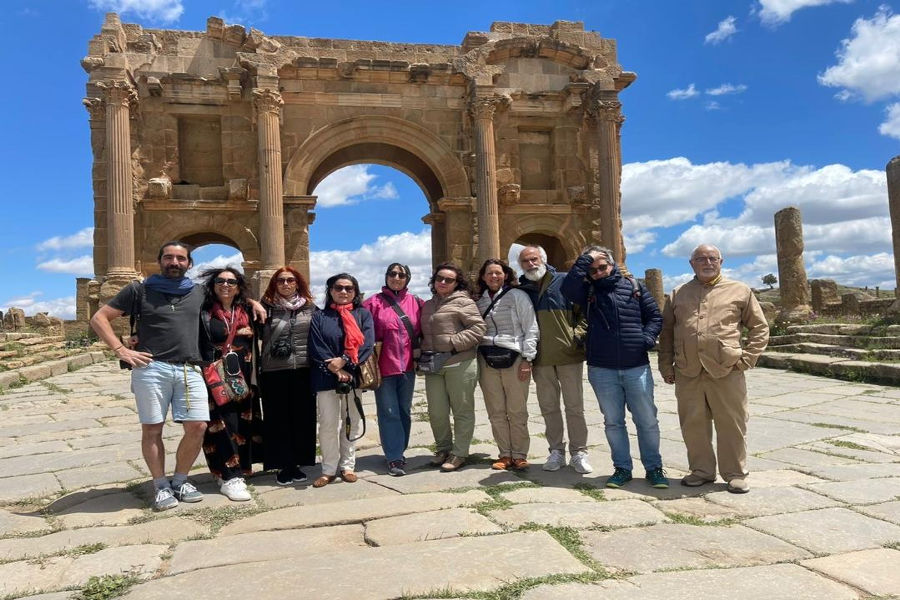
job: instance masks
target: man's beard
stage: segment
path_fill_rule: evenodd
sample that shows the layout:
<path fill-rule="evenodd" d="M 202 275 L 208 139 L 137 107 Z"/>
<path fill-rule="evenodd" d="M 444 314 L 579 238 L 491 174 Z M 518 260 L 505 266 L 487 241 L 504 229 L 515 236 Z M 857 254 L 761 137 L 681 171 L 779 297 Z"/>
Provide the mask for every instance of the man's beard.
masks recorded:
<path fill-rule="evenodd" d="M 185 274 L 186 270 L 181 267 L 177 266 L 170 266 L 165 268 L 164 273 L 165 278 L 178 279 L 182 278 Z"/>
<path fill-rule="evenodd" d="M 547 271 L 546 265 L 541 265 L 530 270 L 526 270 L 524 273 L 525 278 L 531 281 L 535 282 L 539 281 L 543 278 Z"/>

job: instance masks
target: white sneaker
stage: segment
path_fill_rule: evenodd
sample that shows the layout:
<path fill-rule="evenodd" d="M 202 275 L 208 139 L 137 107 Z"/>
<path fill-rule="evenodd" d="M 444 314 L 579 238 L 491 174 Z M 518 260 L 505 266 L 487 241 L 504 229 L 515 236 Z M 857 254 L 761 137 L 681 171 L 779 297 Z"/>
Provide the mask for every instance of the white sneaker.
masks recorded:
<path fill-rule="evenodd" d="M 220 483 L 220 492 L 231 500 L 236 502 L 249 501 L 251 496 L 242 477 L 236 477 Z"/>
<path fill-rule="evenodd" d="M 577 473 L 584 474 L 592 473 L 593 469 L 587 459 L 587 451 L 579 451 L 571 456 L 570 464 Z"/>
<path fill-rule="evenodd" d="M 565 455 L 563 451 L 553 449 L 542 468 L 546 471 L 557 471 L 566 464 Z"/>

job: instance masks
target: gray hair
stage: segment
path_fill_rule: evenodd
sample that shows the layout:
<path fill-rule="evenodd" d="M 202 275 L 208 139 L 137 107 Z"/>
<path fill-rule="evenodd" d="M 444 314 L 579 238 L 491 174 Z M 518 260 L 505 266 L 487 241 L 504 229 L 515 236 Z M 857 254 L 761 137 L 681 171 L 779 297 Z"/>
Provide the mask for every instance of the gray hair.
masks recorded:
<path fill-rule="evenodd" d="M 608 263 L 612 265 L 616 265 L 613 253 L 610 249 L 602 246 L 596 245 L 590 245 L 585 247 L 581 254 L 586 254 L 594 252 L 604 256 Z"/>
<path fill-rule="evenodd" d="M 714 245 L 710 244 L 700 244 L 691 251 L 690 260 L 693 260 L 698 252 L 702 248 L 708 248 L 715 251 L 718 255 L 720 261 L 723 257 L 722 253 L 719 248 Z"/>
<path fill-rule="evenodd" d="M 547 261 L 547 254 L 545 250 L 542 246 L 535 244 L 527 244 L 520 250 L 519 257 L 520 262 L 521 260 L 521 255 L 525 250 L 530 248 L 537 249 L 542 260 L 546 265 Z"/>

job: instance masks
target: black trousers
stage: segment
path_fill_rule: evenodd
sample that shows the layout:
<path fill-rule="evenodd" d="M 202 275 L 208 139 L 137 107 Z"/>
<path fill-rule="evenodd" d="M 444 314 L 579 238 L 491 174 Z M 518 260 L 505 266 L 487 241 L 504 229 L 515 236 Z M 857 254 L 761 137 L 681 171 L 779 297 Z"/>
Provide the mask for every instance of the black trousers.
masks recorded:
<path fill-rule="evenodd" d="M 263 438 L 265 442 L 265 457 L 264 466 L 265 470 L 291 468 L 295 466 L 314 465 L 316 461 L 316 422 L 317 416 L 315 395 L 311 390 L 309 368 L 262 372 L 260 379 L 263 415 Z"/>

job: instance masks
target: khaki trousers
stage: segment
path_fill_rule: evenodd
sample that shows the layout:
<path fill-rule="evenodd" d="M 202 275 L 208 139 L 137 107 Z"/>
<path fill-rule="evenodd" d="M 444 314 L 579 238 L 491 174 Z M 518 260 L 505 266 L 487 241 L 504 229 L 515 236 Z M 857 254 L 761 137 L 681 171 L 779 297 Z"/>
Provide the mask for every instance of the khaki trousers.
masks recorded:
<path fill-rule="evenodd" d="M 687 450 L 689 466 L 693 474 L 712 480 L 716 475 L 716 455 L 718 453 L 719 472 L 725 481 L 747 477 L 746 460 L 746 433 L 748 418 L 748 406 L 745 377 L 742 371 L 736 369 L 722 378 L 714 379 L 704 370 L 696 377 L 687 377 L 676 372 L 675 381 L 675 391 L 682 434 Z M 716 430 L 717 453 L 712 450 L 712 424 Z"/>
<path fill-rule="evenodd" d="M 511 367 L 503 369 L 490 368 L 480 354 L 478 358 L 479 374 L 479 381 L 494 438 L 499 450 L 499 457 L 527 458 L 530 441 L 528 430 L 527 400 L 529 389 L 529 380 L 521 381 L 517 376 L 522 357 L 520 356 Z"/>
<path fill-rule="evenodd" d="M 474 391 L 477 380 L 477 362 L 473 359 L 469 359 L 448 367 L 443 367 L 439 373 L 424 376 L 429 419 L 438 452 L 449 452 L 460 458 L 468 457 L 476 421 L 474 407 Z"/>
<path fill-rule="evenodd" d="M 333 390 L 317 391 L 317 400 L 319 423 L 319 440 L 322 457 L 321 469 L 323 475 L 335 476 L 340 471 L 355 471 L 355 442 L 348 441 L 344 425 L 344 419 L 348 409 L 351 421 L 350 437 L 354 438 L 359 435 L 361 427 L 361 417 L 351 395 L 339 395 Z M 357 390 L 357 394 L 363 393 Z"/>
<path fill-rule="evenodd" d="M 569 438 L 569 450 L 570 454 L 586 450 L 587 436 L 587 428 L 584 415 L 583 386 L 583 361 L 573 364 L 553 366 L 534 366 L 533 372 L 538 402 L 545 424 L 545 433 L 550 451 L 558 450 L 564 453 L 566 448 L 560 400 L 561 395 L 565 409 L 565 423 Z"/>

